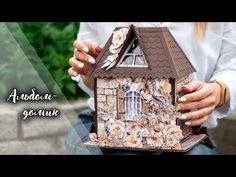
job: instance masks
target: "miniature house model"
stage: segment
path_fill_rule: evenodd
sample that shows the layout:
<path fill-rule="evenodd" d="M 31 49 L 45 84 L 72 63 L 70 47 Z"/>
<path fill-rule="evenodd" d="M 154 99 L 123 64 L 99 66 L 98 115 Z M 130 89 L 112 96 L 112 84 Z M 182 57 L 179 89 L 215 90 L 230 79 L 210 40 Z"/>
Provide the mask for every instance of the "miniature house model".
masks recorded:
<path fill-rule="evenodd" d="M 95 81 L 95 86 L 96 132 L 90 134 L 90 142 L 96 144 L 101 147 L 144 150 L 142 149 L 153 150 L 168 150 L 181 151 L 186 150 L 198 142 L 202 140 L 203 136 L 196 136 L 192 135 L 192 127 L 184 125 L 184 121 L 178 119 L 181 114 L 178 110 L 177 100 L 181 93 L 181 87 L 188 82 L 188 76 L 192 73 L 196 71 L 172 35 L 166 27 L 136 27 L 132 25 L 130 27 L 116 28 L 96 60 L 96 64 L 88 71 L 88 76 L 93 77 Z"/>

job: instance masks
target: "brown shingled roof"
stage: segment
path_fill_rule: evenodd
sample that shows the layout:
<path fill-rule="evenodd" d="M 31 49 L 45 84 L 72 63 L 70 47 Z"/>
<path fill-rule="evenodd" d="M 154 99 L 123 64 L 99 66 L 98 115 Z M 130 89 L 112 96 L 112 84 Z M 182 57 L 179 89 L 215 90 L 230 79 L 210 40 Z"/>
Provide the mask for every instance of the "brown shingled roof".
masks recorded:
<path fill-rule="evenodd" d="M 99 68 L 104 64 L 104 60 L 111 54 L 109 48 L 112 43 L 112 34 L 103 49 L 98 56 L 96 60 L 96 64 L 92 66 L 88 73 L 88 76 L 98 77 L 103 78 L 126 77 L 130 77 L 135 78 L 139 77 L 148 78 L 174 78 L 178 79 L 188 75 L 196 71 L 170 32 L 167 27 L 136 27 L 132 25 L 128 33 L 122 49 L 119 54 L 118 60 L 120 60 L 132 39 L 136 36 L 148 64 L 148 67 L 144 68 L 136 67 L 117 67 L 115 66 L 109 70 Z M 114 29 L 118 30 L 119 28 Z"/>

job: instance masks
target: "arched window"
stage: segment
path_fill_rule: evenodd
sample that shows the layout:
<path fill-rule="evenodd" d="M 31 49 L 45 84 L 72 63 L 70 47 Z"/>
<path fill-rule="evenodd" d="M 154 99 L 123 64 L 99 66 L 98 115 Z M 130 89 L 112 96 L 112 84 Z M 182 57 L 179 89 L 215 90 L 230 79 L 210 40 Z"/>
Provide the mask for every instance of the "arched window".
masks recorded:
<path fill-rule="evenodd" d="M 125 116 L 126 120 L 136 120 L 140 118 L 141 116 L 141 98 L 140 93 L 139 93 L 135 91 L 128 91 L 127 93 L 126 91 L 125 98 Z"/>

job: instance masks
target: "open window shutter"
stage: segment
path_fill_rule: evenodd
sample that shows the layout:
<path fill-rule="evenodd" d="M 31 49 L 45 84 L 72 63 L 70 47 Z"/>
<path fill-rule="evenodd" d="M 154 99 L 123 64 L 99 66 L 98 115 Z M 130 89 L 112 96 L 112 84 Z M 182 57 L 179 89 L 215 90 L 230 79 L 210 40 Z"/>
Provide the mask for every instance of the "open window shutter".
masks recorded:
<path fill-rule="evenodd" d="M 117 114 L 118 120 L 120 120 L 124 121 L 125 119 L 125 115 L 124 100 L 125 94 L 121 89 L 117 89 L 117 106 L 118 106 L 117 110 Z"/>

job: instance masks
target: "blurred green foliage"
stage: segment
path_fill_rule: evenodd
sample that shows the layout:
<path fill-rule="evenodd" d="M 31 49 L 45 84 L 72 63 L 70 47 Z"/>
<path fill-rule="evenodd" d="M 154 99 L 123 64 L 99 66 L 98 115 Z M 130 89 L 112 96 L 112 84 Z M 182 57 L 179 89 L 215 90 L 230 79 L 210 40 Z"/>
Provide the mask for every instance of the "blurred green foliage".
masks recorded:
<path fill-rule="evenodd" d="M 27 56 L 22 49 L 21 45 L 25 38 L 22 38 L 23 35 L 20 35 L 19 26 L 15 23 L 0 23 L 0 77 L 1 75 L 0 84 L 0 102 L 4 101 L 9 93 L 13 88 L 17 88 L 20 90 L 25 90 L 30 89 L 33 87 L 40 88 L 40 90 L 44 86 L 36 71 L 32 65 L 29 61 Z M 23 41 L 18 43 L 18 40 Z M 31 57 L 34 58 L 36 57 Z"/>
<path fill-rule="evenodd" d="M 78 88 L 76 82 L 72 81 L 71 77 L 67 73 L 68 68 L 70 67 L 68 63 L 69 58 L 73 56 L 73 45 L 72 47 L 73 42 L 76 38 L 79 28 L 79 22 L 65 22 L 61 23 L 57 22 L 53 23 L 44 22 L 36 23 L 23 23 L 18 23 L 21 29 L 41 59 L 43 63 L 46 67 L 56 82 L 60 89 L 69 100 L 74 100 L 80 97 L 86 97 L 85 93 Z M 54 85 L 49 86 L 54 88 Z"/>

